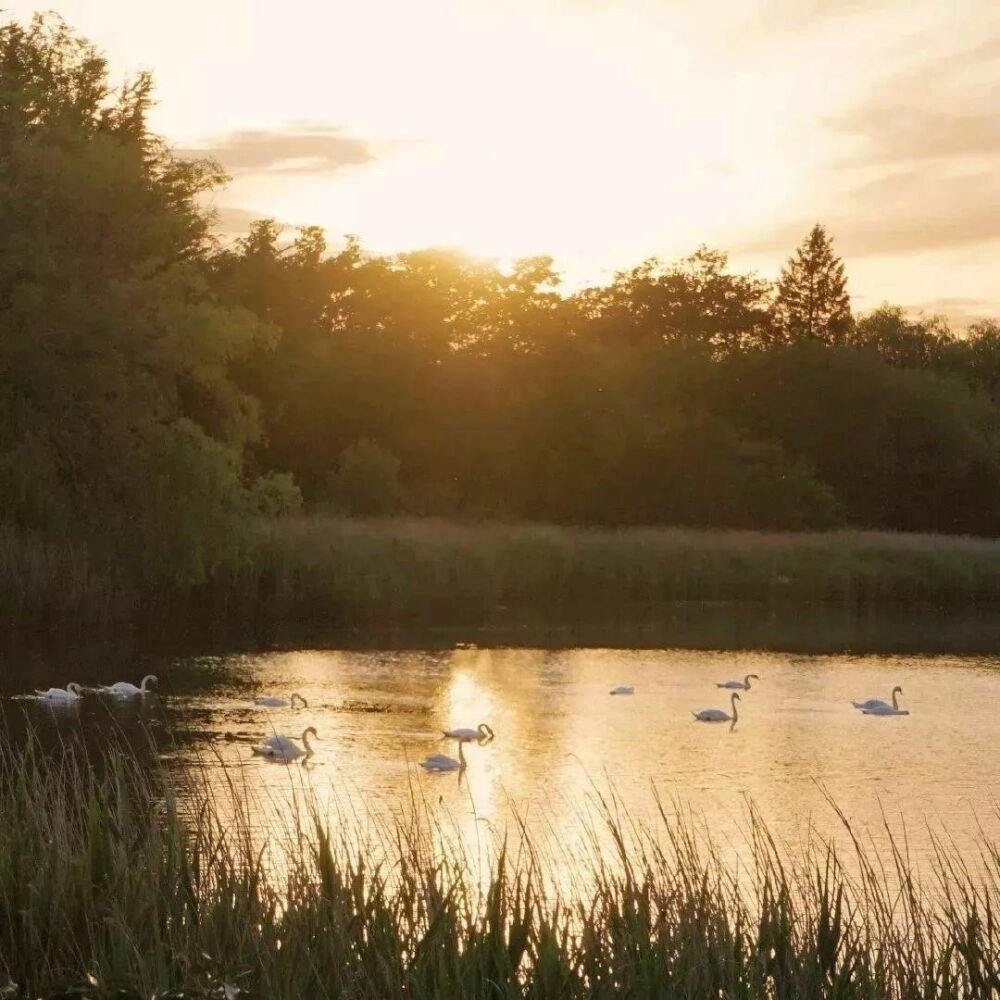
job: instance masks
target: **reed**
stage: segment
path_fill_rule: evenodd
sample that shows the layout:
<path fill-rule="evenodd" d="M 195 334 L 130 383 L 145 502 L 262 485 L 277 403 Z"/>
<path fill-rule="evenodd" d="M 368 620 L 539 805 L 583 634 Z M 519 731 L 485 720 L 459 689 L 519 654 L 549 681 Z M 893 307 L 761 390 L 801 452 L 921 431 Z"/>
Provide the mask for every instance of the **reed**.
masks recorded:
<path fill-rule="evenodd" d="M 294 821 L 262 841 L 256 810 L 236 785 L 221 793 L 194 775 L 179 799 L 164 772 L 144 770 L 123 748 L 112 749 L 104 767 L 94 768 L 71 746 L 47 754 L 30 742 L 0 749 L 0 977 L 5 996 L 143 997 L 532 998 L 708 997 L 771 998 L 986 998 L 1000 988 L 1000 850 L 984 840 L 974 867 L 941 841 L 931 870 L 919 878 L 896 841 L 882 860 L 869 857 L 859 837 L 848 859 L 817 841 L 789 857 L 752 813 L 740 862 L 726 861 L 691 821 L 662 808 L 655 828 L 628 822 L 610 799 L 603 799 L 586 851 L 576 854 L 575 888 L 560 887 L 552 876 L 550 845 L 533 843 L 521 831 L 492 841 L 485 864 L 473 859 L 423 810 L 369 827 L 358 817 L 326 817 L 305 797 Z"/>
<path fill-rule="evenodd" d="M 678 602 L 758 602 L 776 606 L 811 604 L 865 611 L 892 607 L 935 606 L 971 610 L 992 606 L 1000 596 L 1000 540 L 874 532 L 776 533 L 659 528 L 596 529 L 493 522 L 463 523 L 424 519 L 361 520 L 321 516 L 298 516 L 253 524 L 241 558 L 215 567 L 206 582 L 190 586 L 135 580 L 82 545 L 0 530 L 0 611 L 9 630 L 119 636 L 130 628 L 148 635 L 246 639 L 280 630 L 363 625 L 482 625 L 508 620 L 572 623 L 616 616 L 626 618 Z"/>
<path fill-rule="evenodd" d="M 814 602 L 865 608 L 894 604 L 986 605 L 1000 597 L 1000 540 L 874 532 L 772 533 L 656 528 L 604 530 L 546 525 L 489 523 L 464 524 L 423 519 L 355 520 L 304 516 L 261 525 L 251 558 L 240 572 L 223 571 L 217 581 L 223 593 L 238 595 L 241 607 L 258 606 L 261 616 L 288 621 L 352 621 L 361 618 L 483 621 L 499 612 L 531 610 L 566 618 L 609 609 L 668 602 L 717 601 Z"/>

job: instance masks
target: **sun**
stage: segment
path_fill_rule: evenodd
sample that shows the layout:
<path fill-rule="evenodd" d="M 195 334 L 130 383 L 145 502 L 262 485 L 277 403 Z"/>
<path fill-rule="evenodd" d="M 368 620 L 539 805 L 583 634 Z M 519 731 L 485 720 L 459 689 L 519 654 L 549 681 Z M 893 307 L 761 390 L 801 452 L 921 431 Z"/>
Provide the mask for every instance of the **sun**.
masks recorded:
<path fill-rule="evenodd" d="M 623 267 L 644 256 L 686 253 L 719 231 L 765 219 L 795 183 L 790 163 L 765 121 L 751 111 L 762 96 L 744 88 L 737 92 L 702 66 L 678 43 L 641 33 L 636 21 L 620 10 L 575 20 L 552 12 L 523 17 L 489 16 L 477 7 L 478 16 L 447 20 L 450 39 L 437 38 L 437 57 L 412 84 L 420 102 L 393 82 L 394 104 L 376 79 L 359 113 L 357 132 L 384 138 L 386 152 L 362 168 L 329 175 L 238 179 L 228 196 L 233 204 L 264 203 L 282 221 L 322 224 L 331 234 L 356 233 L 369 248 L 381 252 L 435 245 L 457 247 L 478 255 L 505 258 L 546 253 L 571 268 L 592 270 L 615 262 Z"/>

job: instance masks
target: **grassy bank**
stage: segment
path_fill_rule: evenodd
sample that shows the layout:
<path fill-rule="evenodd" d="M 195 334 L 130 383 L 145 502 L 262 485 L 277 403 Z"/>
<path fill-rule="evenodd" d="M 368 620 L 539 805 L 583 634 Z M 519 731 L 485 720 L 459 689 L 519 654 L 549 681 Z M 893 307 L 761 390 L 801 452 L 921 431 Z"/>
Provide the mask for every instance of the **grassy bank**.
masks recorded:
<path fill-rule="evenodd" d="M 553 894 L 543 846 L 496 842 L 485 871 L 469 863 L 459 850 L 435 848 L 434 827 L 425 816 L 383 824 L 377 850 L 359 819 L 333 823 L 305 809 L 303 825 L 263 851 L 250 821 L 252 808 L 234 787 L 222 802 L 197 788 L 181 810 L 161 775 L 145 773 L 122 753 L 100 777 L 69 751 L 45 758 L 36 747 L 0 750 L 0 987 L 6 996 L 356 998 L 690 998 L 962 998 L 992 996 L 1000 986 L 1000 853 L 987 843 L 975 875 L 945 845 L 921 883 L 898 850 L 876 861 L 859 847 L 848 878 L 834 853 L 819 847 L 793 858 L 781 853 L 759 823 L 752 826 L 739 873 L 696 839 L 690 826 L 662 812 L 662 830 L 629 829 L 610 807 L 592 842 L 612 845 L 580 862 L 579 883 L 588 887 L 583 897 Z"/>
<path fill-rule="evenodd" d="M 954 537 L 847 531 L 823 533 L 768 533 L 657 528 L 602 530 L 523 524 L 463 524 L 424 520 L 357 521 L 326 518 L 295 518 L 262 527 L 252 559 L 242 572 L 221 574 L 217 596 L 234 595 L 240 606 L 285 621 L 353 621 L 359 619 L 481 621 L 505 614 L 530 611 L 563 620 L 647 604 L 698 601 L 820 602 L 865 608 L 891 604 L 986 605 L 1000 597 L 1000 541 Z"/>
<path fill-rule="evenodd" d="M 554 621 L 584 620 L 672 602 L 766 602 L 773 605 L 809 602 L 863 610 L 891 606 L 990 607 L 1000 596 L 1000 540 L 852 531 L 821 533 L 766 533 L 658 528 L 603 530 L 523 524 L 461 523 L 411 519 L 369 521 L 319 517 L 294 517 L 254 526 L 243 560 L 216 568 L 207 583 L 188 589 L 135 586 L 81 548 L 60 547 L 36 537 L 0 536 L 0 604 L 12 626 L 115 631 L 124 624 L 249 636 L 292 625 L 349 626 L 372 623 L 475 624 L 528 616 Z"/>

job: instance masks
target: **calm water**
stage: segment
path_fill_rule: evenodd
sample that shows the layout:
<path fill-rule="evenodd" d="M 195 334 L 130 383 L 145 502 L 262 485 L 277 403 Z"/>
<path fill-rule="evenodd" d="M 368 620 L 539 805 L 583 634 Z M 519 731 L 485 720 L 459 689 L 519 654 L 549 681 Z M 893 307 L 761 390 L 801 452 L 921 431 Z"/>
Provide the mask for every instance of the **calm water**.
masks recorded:
<path fill-rule="evenodd" d="M 977 825 L 1000 841 L 997 807 L 1000 757 L 996 726 L 1000 657 L 830 656 L 661 650 L 574 649 L 562 650 L 460 648 L 444 651 L 296 651 L 156 663 L 161 693 L 142 707 L 87 696 L 79 709 L 55 711 L 8 697 L 33 685 L 10 663 L 4 671 L 2 709 L 14 740 L 28 719 L 49 739 L 83 738 L 98 747 L 111 727 L 135 733 L 140 719 L 152 725 L 164 757 L 182 780 L 189 760 L 197 756 L 220 782 L 234 779 L 248 790 L 266 789 L 272 801 L 290 801 L 293 788 L 304 784 L 319 797 L 376 819 L 405 809 L 414 794 L 441 810 L 464 836 L 503 828 L 515 810 L 530 828 L 563 839 L 579 834 L 582 811 L 595 790 L 613 786 L 624 811 L 634 818 L 655 820 L 655 791 L 672 809 L 689 807 L 723 843 L 739 842 L 749 797 L 778 837 L 795 845 L 809 826 L 831 836 L 840 828 L 825 795 L 832 797 L 852 822 L 882 844 L 883 820 L 898 832 L 905 825 L 912 857 L 918 864 L 930 854 L 928 824 L 967 849 L 978 840 Z M 497 732 L 493 743 L 468 747 L 465 776 L 427 774 L 416 764 L 430 753 L 456 753 L 439 730 L 486 722 Z M 320 737 L 309 767 L 279 765 L 251 756 L 248 742 L 274 732 L 298 736 L 310 724 Z M 729 695 L 714 684 L 748 673 L 761 675 L 742 699 L 737 726 L 697 724 L 690 712 L 707 707 L 729 707 Z M 907 717 L 863 717 L 849 701 L 888 696 L 895 684 L 901 685 Z M 45 683 L 139 680 L 144 667 L 114 668 L 100 665 L 88 675 L 46 676 Z M 262 709 L 252 705 L 255 694 L 305 695 L 309 709 Z M 635 684 L 634 696 L 610 697 L 608 689 L 620 683 Z"/>

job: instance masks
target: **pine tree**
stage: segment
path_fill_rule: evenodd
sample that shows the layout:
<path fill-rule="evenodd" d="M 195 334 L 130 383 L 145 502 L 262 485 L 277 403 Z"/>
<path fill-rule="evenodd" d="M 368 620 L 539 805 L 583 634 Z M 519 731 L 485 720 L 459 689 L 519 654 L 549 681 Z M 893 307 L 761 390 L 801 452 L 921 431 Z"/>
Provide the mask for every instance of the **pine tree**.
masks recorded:
<path fill-rule="evenodd" d="M 832 241 L 821 224 L 816 224 L 783 269 L 779 280 L 776 310 L 778 322 L 787 340 L 793 342 L 805 339 L 817 340 L 829 344 L 843 343 L 852 323 L 843 262 L 833 252 Z"/>

